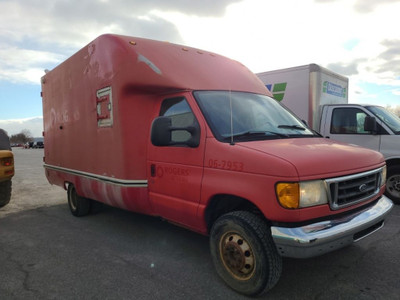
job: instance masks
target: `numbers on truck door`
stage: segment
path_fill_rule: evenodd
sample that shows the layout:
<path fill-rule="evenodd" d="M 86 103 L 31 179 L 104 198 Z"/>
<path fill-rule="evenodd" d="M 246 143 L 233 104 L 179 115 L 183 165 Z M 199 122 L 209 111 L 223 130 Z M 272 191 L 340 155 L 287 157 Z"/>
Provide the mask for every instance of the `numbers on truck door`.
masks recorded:
<path fill-rule="evenodd" d="M 226 170 L 236 171 L 240 172 L 243 171 L 244 167 L 244 162 L 225 160 L 209 159 L 208 163 L 208 167 L 211 168 L 221 169 Z"/>

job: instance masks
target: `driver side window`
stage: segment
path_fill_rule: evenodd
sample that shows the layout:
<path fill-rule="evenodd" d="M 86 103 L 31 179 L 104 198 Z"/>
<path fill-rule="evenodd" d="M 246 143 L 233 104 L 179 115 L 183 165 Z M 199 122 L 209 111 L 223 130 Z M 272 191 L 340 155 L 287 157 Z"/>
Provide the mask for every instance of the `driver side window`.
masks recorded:
<path fill-rule="evenodd" d="M 364 130 L 364 125 L 365 119 L 367 115 L 362 110 L 355 108 L 335 108 L 332 113 L 331 127 L 330 134 L 370 134 L 370 132 Z"/>
<path fill-rule="evenodd" d="M 194 125 L 197 121 L 187 101 L 184 97 L 177 97 L 175 98 L 165 99 L 161 105 L 160 116 L 166 116 L 171 118 L 173 127 L 186 127 Z M 177 130 L 172 132 L 172 142 L 184 142 L 188 141 L 191 137 L 190 133 L 185 130 Z"/>

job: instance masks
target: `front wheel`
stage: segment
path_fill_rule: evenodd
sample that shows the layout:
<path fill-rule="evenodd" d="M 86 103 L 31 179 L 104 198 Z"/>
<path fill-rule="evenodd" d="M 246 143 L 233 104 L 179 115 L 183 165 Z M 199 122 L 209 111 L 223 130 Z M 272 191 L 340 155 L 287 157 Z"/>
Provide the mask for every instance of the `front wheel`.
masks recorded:
<path fill-rule="evenodd" d="M 0 207 L 2 207 L 8 204 L 11 198 L 12 183 L 11 180 L 6 180 L 8 181 L 0 182 Z"/>
<path fill-rule="evenodd" d="M 393 166 L 388 168 L 387 172 L 387 176 L 386 189 L 385 193 L 394 203 L 399 204 L 400 204 L 400 166 Z"/>
<path fill-rule="evenodd" d="M 216 221 L 212 227 L 210 237 L 210 246 L 212 258 L 218 274 L 225 282 L 229 286 L 233 289 L 242 294 L 250 296 L 260 295 L 269 290 L 278 282 L 282 269 L 282 260 L 273 242 L 269 228 L 262 218 L 252 213 L 245 211 L 238 211 L 224 214 Z"/>
<path fill-rule="evenodd" d="M 73 184 L 69 184 L 67 194 L 68 198 L 68 202 L 70 210 L 73 215 L 78 217 L 87 215 L 90 211 L 91 204 L 91 200 L 87 198 L 82 197 L 78 195 L 75 188 Z"/>

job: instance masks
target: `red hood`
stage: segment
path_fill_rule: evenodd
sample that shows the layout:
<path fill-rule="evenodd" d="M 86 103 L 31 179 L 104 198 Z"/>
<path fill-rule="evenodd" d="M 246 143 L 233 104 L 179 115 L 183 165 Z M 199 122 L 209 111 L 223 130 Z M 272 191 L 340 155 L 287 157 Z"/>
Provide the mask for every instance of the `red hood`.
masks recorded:
<path fill-rule="evenodd" d="M 346 174 L 360 172 L 379 167 L 383 164 L 384 159 L 381 153 L 361 147 L 341 143 L 322 138 L 297 138 L 295 139 L 288 139 L 265 141 L 259 141 L 240 143 L 241 147 L 251 149 L 280 158 L 292 164 L 297 171 L 300 178 L 304 180 L 308 177 L 314 177 L 320 175 L 323 177 L 339 176 L 344 173 Z"/>

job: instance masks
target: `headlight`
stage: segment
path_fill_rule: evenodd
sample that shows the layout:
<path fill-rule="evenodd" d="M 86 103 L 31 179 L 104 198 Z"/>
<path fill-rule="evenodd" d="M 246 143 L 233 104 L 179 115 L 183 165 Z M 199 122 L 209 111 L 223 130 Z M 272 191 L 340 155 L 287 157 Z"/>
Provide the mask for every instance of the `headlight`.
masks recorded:
<path fill-rule="evenodd" d="M 284 207 L 293 209 L 297 208 L 301 208 L 319 205 L 328 203 L 327 195 L 325 186 L 323 181 L 319 180 L 315 181 L 308 181 L 297 183 L 278 183 L 276 187 L 276 191 L 280 204 Z"/>
<path fill-rule="evenodd" d="M 326 189 L 323 181 L 319 180 L 315 181 L 300 182 L 300 207 L 306 207 L 324 204 L 328 203 L 326 191 Z"/>
<path fill-rule="evenodd" d="M 387 175 L 387 169 L 386 164 L 382 169 L 381 175 L 381 179 L 380 186 L 381 187 L 386 183 Z"/>

